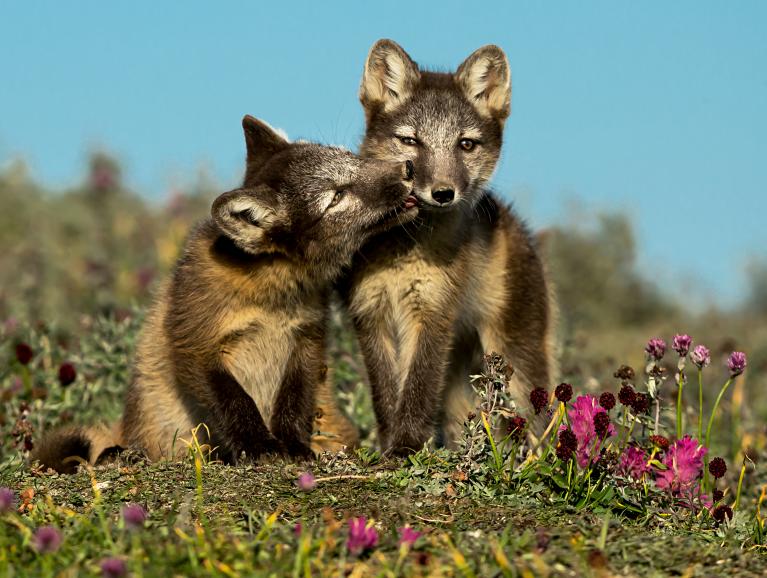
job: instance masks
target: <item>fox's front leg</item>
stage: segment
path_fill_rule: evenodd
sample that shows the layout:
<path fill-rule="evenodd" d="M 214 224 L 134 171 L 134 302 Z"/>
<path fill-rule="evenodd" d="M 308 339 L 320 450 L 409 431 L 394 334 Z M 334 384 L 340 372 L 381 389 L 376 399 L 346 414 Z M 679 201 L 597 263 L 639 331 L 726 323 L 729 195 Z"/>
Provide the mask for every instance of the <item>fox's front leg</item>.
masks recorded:
<path fill-rule="evenodd" d="M 232 461 L 237 461 L 243 452 L 248 458 L 255 459 L 265 454 L 282 453 L 283 447 L 267 427 L 255 402 L 229 372 L 224 369 L 210 371 L 207 377 L 214 396 L 212 423 L 211 424 L 214 437 L 220 440 Z"/>
<path fill-rule="evenodd" d="M 405 455 L 419 450 L 435 433 L 442 414 L 443 392 L 445 385 L 445 373 L 449 358 L 450 346 L 453 336 L 453 320 L 447 315 L 432 314 L 426 316 L 422 315 L 412 321 L 404 332 L 405 338 L 401 344 L 401 360 L 404 364 L 404 371 L 401 377 L 400 393 L 396 417 L 393 424 L 387 451 L 397 455 Z"/>
<path fill-rule="evenodd" d="M 314 418 L 315 394 L 326 374 L 325 357 L 325 332 L 323 323 L 304 328 L 299 335 L 295 348 L 290 358 L 276 397 L 271 422 L 271 430 L 276 438 L 283 444 L 288 454 L 296 457 L 311 458 L 314 454 L 309 446 Z"/>
<path fill-rule="evenodd" d="M 389 323 L 390 312 L 384 308 L 367 315 L 353 316 L 356 332 L 365 363 L 371 390 L 372 401 L 377 424 L 377 433 L 380 447 L 386 450 L 396 420 L 399 392 L 399 373 L 397 363 L 397 354 L 391 327 Z"/>

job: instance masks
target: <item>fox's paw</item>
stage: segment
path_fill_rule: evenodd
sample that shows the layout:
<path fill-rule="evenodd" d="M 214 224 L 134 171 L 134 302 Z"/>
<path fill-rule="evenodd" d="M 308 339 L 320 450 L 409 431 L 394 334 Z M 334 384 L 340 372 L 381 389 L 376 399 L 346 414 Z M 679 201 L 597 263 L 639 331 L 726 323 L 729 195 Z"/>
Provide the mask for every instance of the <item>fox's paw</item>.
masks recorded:
<path fill-rule="evenodd" d="M 312 460 L 315 456 L 309 445 L 306 444 L 300 441 L 292 441 L 284 445 L 285 449 L 288 456 L 303 460 Z"/>
<path fill-rule="evenodd" d="M 405 457 L 417 452 L 422 449 L 427 440 L 415 436 L 404 434 L 406 435 L 397 435 L 393 436 L 388 448 L 383 452 L 387 455 L 399 457 Z"/>

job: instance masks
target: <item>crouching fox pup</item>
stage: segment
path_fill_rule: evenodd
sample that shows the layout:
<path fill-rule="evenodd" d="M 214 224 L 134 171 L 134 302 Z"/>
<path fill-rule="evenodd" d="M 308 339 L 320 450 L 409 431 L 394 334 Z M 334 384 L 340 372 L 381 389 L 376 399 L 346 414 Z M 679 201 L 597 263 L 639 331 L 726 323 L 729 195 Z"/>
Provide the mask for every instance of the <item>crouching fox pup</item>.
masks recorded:
<path fill-rule="evenodd" d="M 511 74 L 505 53 L 497 46 L 485 46 L 472 53 L 453 74 L 422 71 L 400 46 L 389 40 L 381 40 L 372 47 L 365 64 L 360 95 L 366 118 L 366 130 L 360 153 L 365 158 L 415 163 L 414 194 L 421 206 L 418 218 L 376 237 L 363 247 L 341 287 L 366 361 L 382 447 L 397 454 L 420 449 L 430 437 L 441 437 L 450 446 L 473 403 L 468 386 L 469 374 L 478 372 L 482 353 L 502 353 L 515 369 L 512 386 L 515 400 L 524 407 L 531 385 L 548 385 L 553 378 L 553 307 L 546 275 L 535 241 L 519 218 L 485 189 L 500 154 L 504 123 L 510 112 Z"/>
<path fill-rule="evenodd" d="M 187 449 L 182 442 L 199 423 L 207 424 L 211 438 L 201 440 L 217 448 L 217 457 L 231 463 L 243 454 L 252 459 L 271 452 L 308 457 L 317 389 L 326 385 L 325 335 L 331 283 L 368 237 L 414 217 L 418 211 L 410 194 L 413 175 L 412 163 L 363 160 L 346 150 L 305 143 L 289 143 L 265 124 L 247 115 L 243 121 L 247 145 L 247 169 L 243 187 L 220 195 L 212 205 L 211 218 L 199 223 L 190 235 L 169 282 L 161 289 L 138 342 L 133 381 L 128 390 L 123 420 L 111 438 L 105 430 L 73 430 L 43 443 L 36 456 L 45 466 L 67 470 L 60 457 L 71 451 L 94 464 L 104 450 L 116 445 L 140 449 L 151 459 L 171 458 Z"/>

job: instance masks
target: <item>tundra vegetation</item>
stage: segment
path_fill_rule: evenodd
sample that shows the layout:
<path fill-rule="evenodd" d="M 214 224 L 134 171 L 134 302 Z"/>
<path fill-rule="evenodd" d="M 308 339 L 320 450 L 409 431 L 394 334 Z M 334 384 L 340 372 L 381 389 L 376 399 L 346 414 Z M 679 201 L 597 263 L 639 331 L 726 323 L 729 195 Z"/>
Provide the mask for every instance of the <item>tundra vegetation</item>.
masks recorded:
<path fill-rule="evenodd" d="M 693 309 L 637 272 L 630 218 L 615 214 L 598 215 L 588 227 L 564 224 L 545 232 L 543 241 L 559 291 L 563 342 L 561 383 L 538 384 L 530 399 L 550 427 L 538 441 L 525 434 L 530 416 L 518 413 L 505 385 L 513 368 L 499 356 L 487 355 L 482 374 L 470 377 L 477 408 L 467 415 L 459 450 L 424 449 L 404 460 L 384 458 L 375 449 L 375 426 L 359 354 L 342 313 L 333 313 L 332 367 L 342 405 L 362 430 L 362 448 L 305 462 L 274 460 L 236 466 L 219 465 L 193 435 L 181 437 L 189 453 L 183 461 L 148 463 L 140 455 L 124 452 L 115 463 L 60 476 L 31 467 L 25 459 L 43 430 L 70 423 L 109 421 L 119 417 L 137 332 L 154 283 L 167 272 L 192 221 L 207 213 L 215 188 L 203 178 L 159 204 L 148 203 L 122 186 L 117 162 L 105 155 L 94 155 L 85 183 L 71 190 L 52 193 L 32 181 L 20 163 L 0 171 L 0 437 L 0 576 L 285 576 L 569 576 L 762 575 L 766 574 L 764 504 L 767 493 L 767 395 L 767 287 L 764 263 L 751 264 L 751 297 L 738 309 Z M 669 252 L 681 249 L 669 230 Z"/>

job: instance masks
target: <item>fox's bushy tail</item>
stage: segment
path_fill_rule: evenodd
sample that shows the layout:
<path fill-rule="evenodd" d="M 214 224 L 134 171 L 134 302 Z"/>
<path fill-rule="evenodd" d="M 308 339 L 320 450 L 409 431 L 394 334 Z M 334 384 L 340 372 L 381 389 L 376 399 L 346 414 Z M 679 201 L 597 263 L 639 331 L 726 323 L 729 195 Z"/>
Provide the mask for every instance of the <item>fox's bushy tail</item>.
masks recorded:
<path fill-rule="evenodd" d="M 59 473 L 68 474 L 75 473 L 78 466 L 84 463 L 96 465 L 113 457 L 123 449 L 121 442 L 121 428 L 119 423 L 113 425 L 83 426 L 69 426 L 53 430 L 42 437 L 30 457 L 32 462 L 38 461 L 44 469 L 52 469 Z"/>

